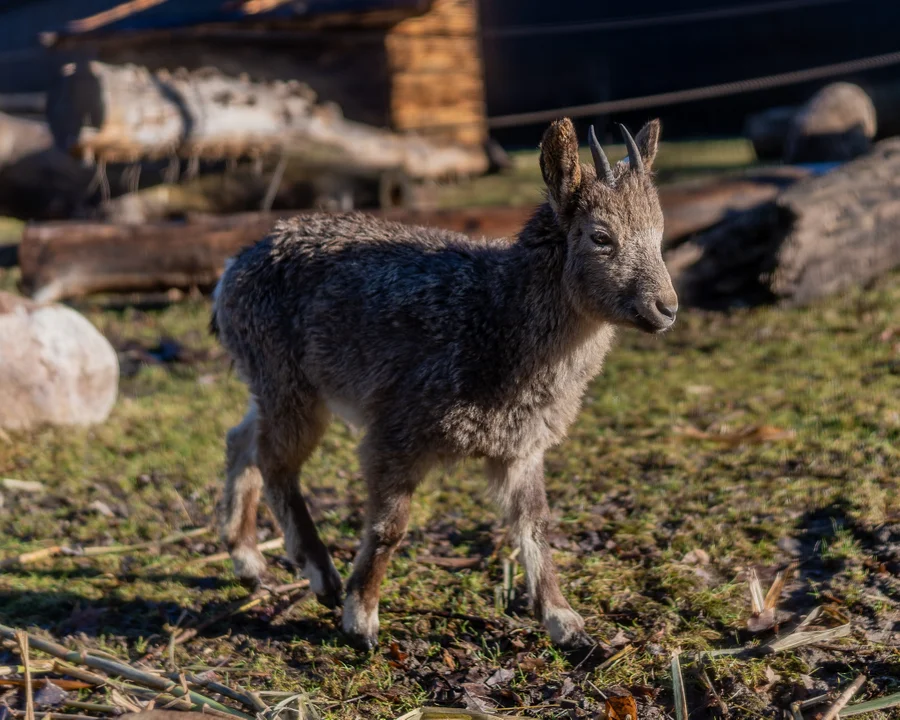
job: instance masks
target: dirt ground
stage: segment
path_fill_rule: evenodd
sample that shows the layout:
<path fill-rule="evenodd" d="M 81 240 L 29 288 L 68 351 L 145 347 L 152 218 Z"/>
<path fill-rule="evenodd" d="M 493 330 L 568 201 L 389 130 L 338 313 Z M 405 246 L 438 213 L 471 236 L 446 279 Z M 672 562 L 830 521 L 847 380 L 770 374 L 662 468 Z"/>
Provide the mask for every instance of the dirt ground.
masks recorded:
<path fill-rule="evenodd" d="M 868 678 L 853 703 L 900 692 L 900 327 L 898 276 L 807 310 L 752 309 L 724 316 L 685 311 L 672 332 L 658 339 L 623 330 L 602 376 L 593 384 L 570 438 L 550 454 L 546 471 L 555 524 L 551 537 L 566 592 L 598 644 L 591 651 L 569 656 L 554 649 L 529 613 L 520 567 L 511 556 L 477 465 L 466 464 L 430 477 L 417 493 L 409 535 L 393 563 L 383 594 L 381 646 L 364 656 L 344 645 L 336 615 L 318 605 L 302 587 L 251 603 L 226 562 L 207 562 L 222 546 L 203 529 L 157 547 L 119 548 L 210 525 L 223 474 L 223 434 L 241 418 L 247 393 L 206 331 L 209 304 L 203 297 L 127 308 L 97 301 L 79 306 L 121 352 L 121 396 L 109 422 L 92 429 L 0 434 L 0 478 L 39 483 L 25 490 L 18 482 L 0 485 L 0 622 L 151 668 L 213 673 L 221 683 L 255 690 L 268 702 L 302 691 L 322 718 L 393 718 L 422 705 L 443 705 L 546 718 L 603 717 L 610 697 L 632 694 L 642 718 L 675 717 L 670 658 L 679 648 L 690 717 L 781 717 L 793 702 L 843 688 L 861 672 Z M 354 453 L 358 438 L 336 421 L 301 478 L 322 534 L 346 578 L 360 528 L 363 487 Z M 753 632 L 748 577 L 755 570 L 765 593 L 778 572 L 794 564 L 775 609 L 775 626 Z M 776 653 L 770 645 L 817 607 L 816 629 L 850 628 L 848 634 Z M 60 709 L 73 700 L 116 704 L 113 690 L 74 690 L 46 701 L 43 709 Z M 296 583 L 295 571 L 276 548 L 268 553 L 277 583 Z M 4 685 L 0 676 L 0 702 L 20 708 L 21 689 Z M 68 552 L 18 562 L 22 553 L 64 545 Z M 267 511 L 261 519 L 260 541 L 279 537 Z M 8 645 L 0 648 L 0 666 L 18 664 L 20 656 Z M 900 717 L 895 708 L 868 717 Z M 10 287 L 16 278 L 8 272 L 0 284 Z"/>

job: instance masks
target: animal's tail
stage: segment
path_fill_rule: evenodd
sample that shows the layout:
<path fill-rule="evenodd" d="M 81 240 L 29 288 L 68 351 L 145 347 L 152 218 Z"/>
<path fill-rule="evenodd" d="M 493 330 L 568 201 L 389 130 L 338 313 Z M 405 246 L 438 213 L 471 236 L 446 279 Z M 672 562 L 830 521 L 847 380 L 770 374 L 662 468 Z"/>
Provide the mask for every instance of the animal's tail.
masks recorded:
<path fill-rule="evenodd" d="M 212 335 L 219 338 L 220 328 L 218 316 L 219 306 L 219 302 L 222 284 L 229 270 L 234 262 L 234 258 L 230 258 L 225 261 L 223 273 L 215 287 L 212 294 L 212 298 L 213 302 L 209 326 L 209 330 Z"/>

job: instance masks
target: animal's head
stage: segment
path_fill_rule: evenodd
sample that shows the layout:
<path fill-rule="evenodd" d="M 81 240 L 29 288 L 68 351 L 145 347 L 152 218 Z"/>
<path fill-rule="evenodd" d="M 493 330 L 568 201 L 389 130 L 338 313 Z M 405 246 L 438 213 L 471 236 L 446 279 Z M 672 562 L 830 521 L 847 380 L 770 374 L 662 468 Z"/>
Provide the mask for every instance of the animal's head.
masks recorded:
<path fill-rule="evenodd" d="M 609 322 L 634 326 L 646 332 L 657 333 L 667 330 L 675 321 L 677 297 L 661 253 L 663 215 L 650 171 L 657 152 L 660 130 L 659 120 L 650 121 L 634 138 L 621 126 L 629 157 L 612 167 L 591 128 L 589 136 L 593 167 L 579 163 L 577 134 L 570 120 L 564 119 L 552 124 L 544 134 L 541 144 L 540 163 L 550 202 L 568 244 L 564 282 L 572 300 L 584 312 Z"/>

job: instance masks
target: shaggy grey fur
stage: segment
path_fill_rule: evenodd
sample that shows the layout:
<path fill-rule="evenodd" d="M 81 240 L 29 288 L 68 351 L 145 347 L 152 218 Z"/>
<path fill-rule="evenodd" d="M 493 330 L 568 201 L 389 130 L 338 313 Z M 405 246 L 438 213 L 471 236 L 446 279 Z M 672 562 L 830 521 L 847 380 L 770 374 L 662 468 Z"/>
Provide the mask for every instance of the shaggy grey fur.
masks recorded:
<path fill-rule="evenodd" d="M 562 440 L 577 414 L 588 382 L 599 372 L 617 325 L 632 325 L 648 332 L 663 332 L 674 322 L 677 300 L 661 256 L 662 215 L 650 172 L 657 148 L 659 123 L 648 123 L 634 141 L 641 163 L 618 163 L 611 174 L 580 164 L 573 125 L 565 119 L 548 128 L 541 145 L 541 166 L 549 197 L 515 239 L 475 240 L 453 232 L 383 222 L 365 215 L 303 215 L 278 224 L 267 238 L 242 252 L 229 266 L 217 289 L 212 324 L 253 394 L 250 411 L 228 437 L 228 481 L 220 512 L 220 530 L 232 553 L 238 574 L 253 580 L 265 567 L 255 545 L 255 514 L 261 485 L 284 531 L 288 552 L 303 566 L 319 599 L 330 607 L 341 603 L 341 581 L 309 516 L 297 483 L 297 473 L 320 439 L 333 411 L 368 429 L 359 451 L 369 493 L 366 531 L 344 601 L 343 629 L 369 648 L 377 641 L 379 588 L 391 553 L 405 534 L 412 491 L 434 463 L 468 457 L 485 458 L 488 476 L 521 548 L 532 602 L 555 642 L 565 646 L 584 642 L 583 622 L 562 596 L 544 536 L 549 514 L 543 485 L 543 451 Z"/>

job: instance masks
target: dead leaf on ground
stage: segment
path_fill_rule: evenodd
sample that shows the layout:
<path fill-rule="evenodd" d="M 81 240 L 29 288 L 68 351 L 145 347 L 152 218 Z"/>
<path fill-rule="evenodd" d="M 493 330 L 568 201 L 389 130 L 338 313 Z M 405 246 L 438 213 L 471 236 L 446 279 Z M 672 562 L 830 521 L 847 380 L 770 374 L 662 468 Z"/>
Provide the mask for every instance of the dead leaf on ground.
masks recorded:
<path fill-rule="evenodd" d="M 611 696 L 606 701 L 607 720 L 637 720 L 638 718 L 636 701 L 632 695 L 624 696 Z"/>
<path fill-rule="evenodd" d="M 747 626 L 750 631 L 756 633 L 762 632 L 776 626 L 776 607 L 786 582 L 796 566 L 793 562 L 786 570 L 778 572 L 768 592 L 763 596 L 762 587 L 755 569 L 751 568 L 748 572 L 748 582 L 751 599 L 752 616 L 747 620 Z"/>
<path fill-rule="evenodd" d="M 481 564 L 483 559 L 481 556 L 467 557 L 447 557 L 426 555 L 419 557 L 419 562 L 425 564 L 432 565 L 446 569 L 456 570 L 477 568 Z"/>
<path fill-rule="evenodd" d="M 522 670 L 528 672 L 535 671 L 543 668 L 546 664 L 546 662 L 543 658 L 531 656 L 527 656 L 518 660 L 518 667 Z"/>
<path fill-rule="evenodd" d="M 489 687 L 493 687 L 502 684 L 506 684 L 516 676 L 514 670 L 501 668 L 495 671 L 484 683 Z"/>
<path fill-rule="evenodd" d="M 682 426 L 675 429 L 676 433 L 689 438 L 712 441 L 734 446 L 746 444 L 788 440 L 795 438 L 795 432 L 769 425 L 760 425 L 733 432 L 715 433 L 701 430 L 692 426 Z"/>

